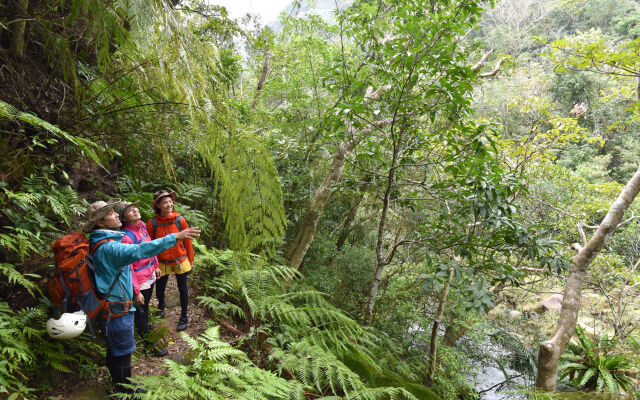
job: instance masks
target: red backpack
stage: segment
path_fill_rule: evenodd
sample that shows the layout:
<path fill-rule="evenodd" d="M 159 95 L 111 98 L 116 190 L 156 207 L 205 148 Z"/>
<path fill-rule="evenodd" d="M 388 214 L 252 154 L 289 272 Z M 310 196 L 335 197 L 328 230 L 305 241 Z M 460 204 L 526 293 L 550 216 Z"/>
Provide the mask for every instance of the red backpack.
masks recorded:
<path fill-rule="evenodd" d="M 96 317 L 103 309 L 110 311 L 104 317 L 117 317 L 125 314 L 129 310 L 131 301 L 126 301 L 123 313 L 114 314 L 111 309 L 110 303 L 105 300 L 113 288 L 124 268 L 123 266 L 105 296 L 97 291 L 94 278 L 95 271 L 90 259 L 99 246 L 113 239 L 104 239 L 90 246 L 86 236 L 77 232 L 58 238 L 51 247 L 55 258 L 55 271 L 49 282 L 49 297 L 57 308 L 63 313 L 81 310 L 90 318 Z"/>

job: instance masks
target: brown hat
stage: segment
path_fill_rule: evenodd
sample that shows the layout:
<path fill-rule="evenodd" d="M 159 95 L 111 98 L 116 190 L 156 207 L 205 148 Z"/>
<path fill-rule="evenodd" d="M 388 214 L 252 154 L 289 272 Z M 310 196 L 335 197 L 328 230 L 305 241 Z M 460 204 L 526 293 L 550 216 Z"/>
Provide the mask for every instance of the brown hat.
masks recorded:
<path fill-rule="evenodd" d="M 169 192 L 166 190 L 160 190 L 156 192 L 155 192 L 153 196 L 153 199 L 152 208 L 156 209 L 157 208 L 157 204 L 162 198 L 166 197 L 170 197 L 174 201 L 176 200 L 177 196 L 175 192 Z"/>
<path fill-rule="evenodd" d="M 89 205 L 85 213 L 85 217 L 86 221 L 82 228 L 83 232 L 88 233 L 94 228 L 96 223 L 107 215 L 110 211 L 114 210 L 114 207 L 118 207 L 122 205 L 121 199 L 114 198 L 116 199 L 111 199 L 106 202 L 102 201 L 98 201 L 93 203 Z"/>

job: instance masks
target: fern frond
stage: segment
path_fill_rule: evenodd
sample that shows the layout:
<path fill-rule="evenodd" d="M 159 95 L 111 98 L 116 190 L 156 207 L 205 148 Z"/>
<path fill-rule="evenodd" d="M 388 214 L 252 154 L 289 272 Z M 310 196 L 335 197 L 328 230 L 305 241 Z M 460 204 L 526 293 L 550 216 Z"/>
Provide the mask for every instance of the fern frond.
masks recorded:
<path fill-rule="evenodd" d="M 34 295 L 35 291 L 40 291 L 36 283 L 30 280 L 23 274 L 18 271 L 13 264 L 5 263 L 0 263 L 0 274 L 4 275 L 8 283 L 14 283 L 19 285 L 26 289 L 31 295 Z M 0 235 L 0 245 L 2 242 L 2 235 Z M 38 277 L 37 275 L 34 277 Z"/>
<path fill-rule="evenodd" d="M 45 131 L 54 135 L 55 137 L 63 139 L 75 145 L 84 153 L 100 165 L 102 165 L 99 155 L 99 148 L 98 144 L 87 139 L 69 134 L 58 127 L 32 114 L 26 112 L 22 112 L 4 101 L 0 100 L 1 117 L 8 119 L 20 121 L 34 127 Z"/>

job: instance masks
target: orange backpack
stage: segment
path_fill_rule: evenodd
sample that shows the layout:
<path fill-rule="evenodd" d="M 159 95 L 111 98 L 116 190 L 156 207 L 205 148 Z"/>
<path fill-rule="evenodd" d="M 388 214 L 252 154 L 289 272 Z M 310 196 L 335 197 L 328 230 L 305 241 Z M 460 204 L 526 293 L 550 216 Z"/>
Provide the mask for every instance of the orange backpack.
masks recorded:
<path fill-rule="evenodd" d="M 91 257 L 98 247 L 113 239 L 104 239 L 91 246 L 85 235 L 75 232 L 58 239 L 52 245 L 55 261 L 55 269 L 54 274 L 49 281 L 49 297 L 57 308 L 63 313 L 81 310 L 90 318 L 96 317 L 104 308 L 109 312 L 103 318 L 122 316 L 129 311 L 131 302 L 109 302 L 105 301 L 125 267 L 122 267 L 106 295 L 98 293 L 95 283 L 95 271 L 91 261 Z M 111 307 L 111 303 L 121 303 L 124 312 L 114 313 Z"/>

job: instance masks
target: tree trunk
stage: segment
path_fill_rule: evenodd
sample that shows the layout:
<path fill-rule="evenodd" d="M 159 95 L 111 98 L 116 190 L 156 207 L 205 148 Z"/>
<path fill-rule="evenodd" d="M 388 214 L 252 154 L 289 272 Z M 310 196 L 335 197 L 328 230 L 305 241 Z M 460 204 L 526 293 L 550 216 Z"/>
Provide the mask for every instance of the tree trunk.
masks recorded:
<path fill-rule="evenodd" d="M 263 64 L 262 72 L 260 77 L 256 88 L 256 92 L 252 103 L 251 108 L 256 108 L 260 94 L 265 82 L 268 73 L 270 62 L 271 50 L 267 50 Z"/>
<path fill-rule="evenodd" d="M 337 183 L 340 178 L 345 165 L 346 157 L 362 139 L 373 132 L 374 129 L 379 129 L 391 122 L 388 118 L 383 120 L 375 121 L 372 124 L 356 134 L 351 126 L 349 129 L 350 135 L 343 140 L 333 157 L 332 165 L 327 176 L 315 193 L 310 206 L 306 213 L 297 236 L 294 242 L 288 252 L 287 257 L 290 266 L 299 270 L 303 259 L 314 238 L 315 232 L 320 215 L 325 207 L 332 192 L 332 187 Z"/>
<path fill-rule="evenodd" d="M 429 368 L 427 378 L 427 386 L 432 387 L 433 378 L 435 373 L 437 354 L 438 333 L 444 312 L 446 302 L 450 285 L 454 275 L 454 268 L 449 268 L 449 278 L 445 283 L 442 290 L 439 301 L 437 312 L 433 323 L 431 336 L 430 347 Z"/>
<path fill-rule="evenodd" d="M 392 161 L 388 174 L 386 187 L 383 199 L 383 203 L 379 223 L 376 247 L 376 269 L 373 281 L 370 288 L 370 294 L 368 304 L 365 315 L 365 320 L 367 325 L 371 325 L 373 318 L 373 313 L 378 292 L 382 277 L 383 269 L 390 261 L 389 257 L 385 257 L 383 253 L 384 232 L 386 227 L 386 222 L 388 213 L 391 191 L 394 183 L 396 170 L 400 151 L 400 146 L 402 135 L 401 131 L 398 138 L 394 143 Z"/>
<path fill-rule="evenodd" d="M 336 245 L 336 250 L 339 251 L 341 250 L 347 238 L 350 231 L 351 226 L 356 217 L 359 206 L 364 197 L 364 193 L 361 193 L 346 213 L 345 220 L 338 238 Z"/>
<path fill-rule="evenodd" d="M 25 37 L 26 29 L 26 20 L 27 16 L 28 0 L 13 0 L 12 3 L 14 10 L 14 19 L 10 26 L 11 35 L 10 48 L 11 55 L 16 58 L 23 58 L 26 45 Z"/>
<path fill-rule="evenodd" d="M 336 248 L 339 252 L 343 246 L 347 238 L 350 231 L 351 226 L 357 214 L 357 211 L 361 203 L 365 196 L 365 192 L 370 185 L 371 184 L 372 176 L 371 174 L 366 174 L 358 190 L 359 194 L 358 197 L 347 212 L 345 218 L 343 225 L 336 244 Z"/>
<path fill-rule="evenodd" d="M 581 304 L 581 291 L 588 266 L 604 246 L 622 219 L 624 213 L 629 207 L 640 190 L 640 167 L 634 175 L 624 188 L 621 194 L 616 200 L 592 237 L 572 260 L 566 282 L 562 306 L 556 329 L 551 338 L 540 345 L 538 360 L 538 372 L 535 386 L 544 391 L 555 391 L 559 359 L 574 332 Z"/>
<path fill-rule="evenodd" d="M 347 137 L 340 145 L 333 157 L 332 165 L 327 176 L 315 193 L 311 204 L 305 215 L 301 226 L 297 236 L 293 244 L 289 250 L 287 258 L 291 267 L 299 269 L 305 255 L 313 240 L 320 215 L 325 207 L 332 192 L 332 187 L 337 183 L 341 176 L 345 165 L 346 157 L 354 148 L 357 142 Z"/>

